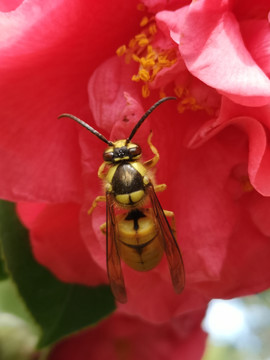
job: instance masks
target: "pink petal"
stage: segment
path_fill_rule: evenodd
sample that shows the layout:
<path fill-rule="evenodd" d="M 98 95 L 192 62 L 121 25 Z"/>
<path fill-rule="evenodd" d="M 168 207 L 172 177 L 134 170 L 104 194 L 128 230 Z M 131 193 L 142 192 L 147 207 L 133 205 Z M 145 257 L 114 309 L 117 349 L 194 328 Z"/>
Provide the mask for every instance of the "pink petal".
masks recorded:
<path fill-rule="evenodd" d="M 195 154 L 184 158 L 186 163 L 193 165 L 192 171 L 187 170 L 179 185 L 183 190 L 181 205 L 183 210 L 177 212 L 183 224 L 179 224 L 180 233 L 184 240 L 183 249 L 184 259 L 188 259 L 187 272 L 193 281 L 197 283 L 196 287 L 200 288 L 200 292 L 211 297 L 227 297 L 244 295 L 260 291 L 268 286 L 270 278 L 267 268 L 267 264 L 270 254 L 269 239 L 256 229 L 246 210 L 248 204 L 253 204 L 253 192 L 245 192 L 243 187 L 241 198 L 237 199 L 229 192 L 228 184 L 232 180 L 234 167 L 245 162 L 247 138 L 233 127 L 230 127 L 197 149 Z M 185 244 L 188 244 L 190 253 L 185 252 Z M 183 183 L 188 182 L 190 187 L 183 187 Z M 260 263 L 253 263 L 256 258 L 260 258 Z M 249 277 L 245 276 L 249 270 Z M 190 228 L 186 225 L 190 222 Z M 200 151 L 201 157 L 197 156 Z M 205 280 L 201 277 L 205 275 Z"/>
<path fill-rule="evenodd" d="M 82 1 L 72 0 L 68 4 L 64 1 L 45 2 L 38 0 L 24 1 L 13 13 L 0 13 L 1 47 L 0 55 L 1 105 L 0 166 L 1 178 L 0 183 L 1 197 L 12 200 L 51 201 L 79 201 L 81 194 L 80 154 L 75 126 L 70 120 L 58 120 L 57 116 L 65 111 L 86 119 L 92 120 L 88 109 L 87 83 L 93 69 L 119 46 L 120 35 L 123 42 L 130 37 L 131 30 L 138 20 L 134 12 L 135 0 L 124 4 L 120 1 L 109 2 L 103 1 L 92 3 Z"/>
<path fill-rule="evenodd" d="M 78 205 L 73 204 L 43 205 L 27 203 L 19 203 L 17 210 L 24 224 L 28 224 L 30 231 L 30 238 L 34 254 L 39 263 L 50 269 L 59 279 L 65 282 L 76 283 L 88 285 L 98 285 L 107 281 L 106 274 L 95 264 L 81 239 L 78 220 L 79 210 Z"/>
<path fill-rule="evenodd" d="M 266 20 L 255 19 L 248 20 L 240 22 L 240 28 L 247 48 L 258 65 L 265 73 L 269 78 L 270 74 L 270 64 L 269 60 L 270 54 L 270 41 L 269 22 L 265 19 Z"/>
<path fill-rule="evenodd" d="M 168 322 L 158 325 L 154 325 L 133 317 L 116 314 L 102 322 L 96 327 L 85 331 L 64 340 L 55 346 L 48 360 L 68 360 L 72 358 L 79 360 L 97 359 L 102 360 L 116 360 L 121 359 L 138 360 L 148 360 L 153 359 L 158 360 L 169 359 L 173 360 L 180 359 L 188 359 L 197 360 L 201 359 L 205 347 L 206 335 L 201 329 L 200 324 L 203 314 L 203 310 L 197 312 L 191 313 Z"/>
<path fill-rule="evenodd" d="M 229 125 L 235 125 L 247 133 L 249 140 L 249 151 L 248 170 L 251 183 L 263 196 L 270 196 L 270 171 L 268 166 L 270 159 L 270 149 L 267 143 L 267 138 L 265 130 L 261 123 L 261 122 L 268 126 L 269 126 L 269 106 L 257 109 L 238 106 L 224 99 L 219 117 L 204 124 L 201 128 L 190 141 L 189 146 L 193 147 L 201 144 L 217 134 Z"/>
<path fill-rule="evenodd" d="M 167 0 L 143 0 L 142 3 L 147 7 L 149 12 L 153 12 L 154 13 L 162 9 L 164 9 L 164 6 L 165 8 L 167 4 Z"/>
<path fill-rule="evenodd" d="M 0 4 L 0 11 L 3 12 L 8 12 L 16 9 L 23 1 L 24 0 L 2 0 Z"/>
<path fill-rule="evenodd" d="M 215 88 L 221 93 L 225 95 L 235 102 L 245 105 L 249 105 L 251 100 L 254 106 L 260 106 L 269 102 L 270 90 L 270 82 L 267 76 L 256 63 L 244 44 L 237 20 L 227 4 L 214 1 L 205 0 L 198 2 L 193 2 L 190 6 L 184 22 L 181 11 L 179 16 L 167 22 L 169 28 L 172 32 L 177 28 L 181 29 L 179 35 L 181 36 L 179 48 L 187 67 L 192 74 L 208 85 Z M 175 40 L 176 36 L 174 33 L 173 37 Z"/>
<path fill-rule="evenodd" d="M 94 118 L 99 127 L 110 133 L 116 122 L 124 123 L 125 128 L 132 130 L 130 122 L 132 118 L 126 118 L 127 114 L 124 114 L 126 107 L 130 107 L 129 103 L 133 101 L 129 98 L 139 98 L 138 91 L 131 80 L 136 68 L 136 63 L 125 67 L 123 59 L 115 56 L 100 65 L 94 72 L 90 79 L 88 87 L 89 99 L 89 104 Z M 136 119 L 132 120 L 132 125 L 137 119 L 138 106 L 132 109 L 131 114 L 137 114 Z M 122 136 L 119 134 L 115 134 L 119 138 Z M 115 141 L 114 137 L 109 140 Z M 128 137 L 128 132 L 124 136 Z M 139 112 L 143 112 L 141 108 Z"/>
<path fill-rule="evenodd" d="M 270 224 L 269 220 L 270 212 L 270 203 L 269 198 L 259 196 L 258 194 L 254 194 L 253 197 L 253 201 L 248 204 L 248 206 L 251 216 L 252 220 L 262 234 L 269 238 L 270 235 Z"/>
<path fill-rule="evenodd" d="M 181 33 L 183 24 L 187 15 L 187 13 L 189 8 L 190 7 L 186 6 L 185 7 L 181 7 L 181 8 L 174 11 L 166 11 L 166 10 L 158 12 L 156 16 L 157 25 L 165 34 L 168 33 L 171 37 L 174 42 L 179 45 L 180 41 Z"/>
<path fill-rule="evenodd" d="M 165 9 L 172 10 L 174 10 L 181 6 L 187 5 L 190 2 L 187 0 L 180 0 L 182 1 L 176 0 L 142 0 L 143 4 L 147 7 L 148 12 L 152 13 L 156 13 Z"/>

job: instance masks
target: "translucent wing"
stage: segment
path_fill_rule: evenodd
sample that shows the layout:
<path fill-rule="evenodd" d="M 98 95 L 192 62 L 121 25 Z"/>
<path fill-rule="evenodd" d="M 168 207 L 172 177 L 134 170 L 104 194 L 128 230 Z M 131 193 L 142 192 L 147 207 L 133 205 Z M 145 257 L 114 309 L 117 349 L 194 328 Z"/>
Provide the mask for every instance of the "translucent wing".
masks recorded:
<path fill-rule="evenodd" d="M 184 266 L 181 254 L 176 240 L 173 234 L 173 232 L 166 217 L 158 199 L 155 192 L 152 184 L 150 183 L 147 189 L 153 208 L 154 213 L 160 228 L 161 233 L 163 240 L 163 245 L 167 258 L 171 275 L 172 283 L 177 294 L 183 291 L 185 283 L 185 277 Z"/>
<path fill-rule="evenodd" d="M 114 205 L 113 200 L 111 195 L 107 191 L 106 196 L 106 230 L 107 268 L 108 276 L 110 283 L 111 289 L 113 293 L 116 300 L 122 303 L 127 303 L 127 298 L 123 276 L 121 266 L 121 260 L 118 252 L 116 240 L 117 234 L 117 228 L 115 220 Z"/>

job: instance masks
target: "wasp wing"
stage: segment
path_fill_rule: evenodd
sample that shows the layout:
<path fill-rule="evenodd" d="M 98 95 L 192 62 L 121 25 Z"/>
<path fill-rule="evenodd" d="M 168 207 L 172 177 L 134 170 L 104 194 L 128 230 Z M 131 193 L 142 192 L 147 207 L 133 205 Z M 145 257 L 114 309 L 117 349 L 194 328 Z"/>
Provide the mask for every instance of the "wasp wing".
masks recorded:
<path fill-rule="evenodd" d="M 106 195 L 106 240 L 107 262 L 107 268 L 108 276 L 112 292 L 116 300 L 122 303 L 127 303 L 127 297 L 125 287 L 124 280 L 121 267 L 121 261 L 118 250 L 116 241 L 117 239 L 117 227 L 115 219 L 114 204 L 113 199 L 111 194 L 107 192 Z"/>
<path fill-rule="evenodd" d="M 176 240 L 174 236 L 173 232 L 167 219 L 160 203 L 155 192 L 153 185 L 150 183 L 147 190 L 150 198 L 155 216 L 160 229 L 163 240 L 163 247 L 167 257 L 168 262 L 171 275 L 172 283 L 177 294 L 183 291 L 185 283 L 185 277 L 184 266 L 181 254 Z"/>

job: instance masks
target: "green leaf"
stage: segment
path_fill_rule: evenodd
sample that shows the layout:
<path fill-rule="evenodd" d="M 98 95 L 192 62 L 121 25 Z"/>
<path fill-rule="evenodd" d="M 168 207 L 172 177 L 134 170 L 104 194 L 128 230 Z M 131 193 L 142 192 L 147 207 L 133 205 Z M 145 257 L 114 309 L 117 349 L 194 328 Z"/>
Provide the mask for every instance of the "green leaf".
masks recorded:
<path fill-rule="evenodd" d="M 4 280 L 8 278 L 8 275 L 6 271 L 3 259 L 3 256 L 1 246 L 0 247 L 0 281 Z"/>
<path fill-rule="evenodd" d="M 30 314 L 21 298 L 18 293 L 17 289 L 13 281 L 9 278 L 0 282 L 0 316 L 5 313 L 11 314 L 20 319 L 26 322 L 31 329 L 34 334 L 40 335 L 40 330 L 37 326 L 36 322 L 34 322 L 33 318 Z M 0 323 L 0 329 L 1 327 L 1 321 Z M 0 358 L 1 360 L 1 355 Z"/>
<path fill-rule="evenodd" d="M 96 324 L 97 322 L 110 314 L 115 308 L 115 302 L 108 286 L 89 287 L 78 285 L 62 283 L 58 280 L 45 268 L 36 262 L 32 254 L 29 242 L 28 232 L 19 221 L 16 215 L 14 204 L 6 201 L 0 200 L 0 238 L 2 242 L 2 248 L 6 266 L 11 276 L 17 287 L 20 294 L 35 320 L 41 326 L 42 334 L 39 344 L 40 347 L 46 346 L 70 334 L 88 326 Z"/>

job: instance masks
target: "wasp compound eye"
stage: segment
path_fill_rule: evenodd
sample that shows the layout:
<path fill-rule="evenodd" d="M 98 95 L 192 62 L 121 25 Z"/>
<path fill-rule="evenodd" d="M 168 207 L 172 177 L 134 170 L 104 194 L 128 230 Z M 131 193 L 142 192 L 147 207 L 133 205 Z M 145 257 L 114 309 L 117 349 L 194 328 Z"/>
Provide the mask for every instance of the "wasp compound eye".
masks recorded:
<path fill-rule="evenodd" d="M 129 149 L 130 158 L 131 158 L 141 155 L 141 150 L 140 146 L 136 145 L 136 146 Z"/>
<path fill-rule="evenodd" d="M 112 152 L 104 152 L 103 154 L 103 158 L 105 162 L 111 162 L 113 161 L 114 153 Z"/>

